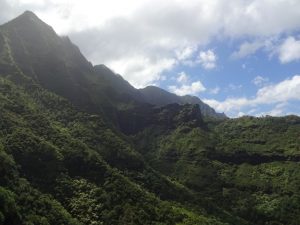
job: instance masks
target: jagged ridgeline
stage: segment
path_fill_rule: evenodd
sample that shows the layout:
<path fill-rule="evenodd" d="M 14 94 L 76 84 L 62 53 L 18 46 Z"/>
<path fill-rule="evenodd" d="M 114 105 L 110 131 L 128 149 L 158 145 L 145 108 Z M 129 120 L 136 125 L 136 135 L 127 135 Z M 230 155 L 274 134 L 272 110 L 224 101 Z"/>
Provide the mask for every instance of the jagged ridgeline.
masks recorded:
<path fill-rule="evenodd" d="M 297 225 L 300 220 L 300 118 L 296 116 L 259 118 L 247 117 L 229 119 L 223 114 L 217 113 L 198 98 L 190 96 L 179 97 L 156 87 L 149 87 L 140 90 L 133 87 L 121 77 L 103 65 L 94 66 L 85 59 L 78 48 L 66 37 L 59 37 L 52 28 L 31 12 L 27 12 L 0 27 L 0 224 L 11 225 L 93 224 L 116 225 L 141 224 L 216 225 L 220 224 L 262 225 L 266 224 Z"/>

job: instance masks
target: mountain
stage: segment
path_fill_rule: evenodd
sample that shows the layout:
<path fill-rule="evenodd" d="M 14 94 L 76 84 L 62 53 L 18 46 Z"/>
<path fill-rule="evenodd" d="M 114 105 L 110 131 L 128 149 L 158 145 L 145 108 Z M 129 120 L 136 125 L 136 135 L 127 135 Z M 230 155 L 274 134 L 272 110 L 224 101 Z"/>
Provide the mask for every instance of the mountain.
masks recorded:
<path fill-rule="evenodd" d="M 15 69 L 25 74 L 46 88 L 70 99 L 78 104 L 82 104 L 89 100 L 87 91 L 88 85 L 84 78 L 85 74 L 91 73 L 93 67 L 82 55 L 77 47 L 71 43 L 67 37 L 59 37 L 52 28 L 39 19 L 36 15 L 31 12 L 27 11 L 25 13 L 0 27 L 1 37 L 2 57 L 1 64 L 7 70 L 2 72 L 9 72 Z"/>
<path fill-rule="evenodd" d="M 0 155 L 1 159 L 0 168 L 1 177 L 0 182 L 0 224 L 155 224 L 173 224 L 190 220 L 211 223 L 224 224 L 211 213 L 206 215 L 205 210 L 192 212 L 185 203 L 188 199 L 191 204 L 198 204 L 189 190 L 152 169 L 135 148 L 130 140 L 118 130 L 119 121 L 121 125 L 128 119 L 121 116 L 125 112 L 145 105 L 150 111 L 154 107 L 144 102 L 140 93 L 121 77 L 103 65 L 94 66 L 89 63 L 67 37 L 59 37 L 53 29 L 31 12 L 27 12 L 0 27 L 0 110 L 1 114 Z M 176 207 L 170 202 L 177 201 Z"/>
<path fill-rule="evenodd" d="M 181 104 L 198 104 L 200 108 L 202 115 L 207 117 L 211 117 L 219 119 L 223 119 L 227 118 L 225 114 L 223 113 L 216 113 L 214 109 L 209 106 L 201 101 L 198 97 L 194 96 L 187 95 L 183 96 L 178 96 L 172 93 L 166 91 L 162 89 L 155 86 L 148 86 L 140 90 L 143 96 L 147 102 L 154 105 L 161 106 L 174 103 Z"/>
<path fill-rule="evenodd" d="M 29 76 L 48 90 L 52 91 L 69 99 L 78 107 L 94 112 L 102 111 L 112 119 L 117 108 L 146 102 L 157 105 L 150 97 L 147 92 L 138 90 L 133 87 L 126 81 L 103 65 L 94 66 L 85 59 L 78 47 L 71 43 L 68 37 L 59 37 L 52 28 L 39 19 L 36 15 L 31 12 L 27 11 L 25 13 L 13 20 L 1 26 L 0 44 L 2 47 L 2 54 L 1 67 L 4 72 L 14 70 L 15 67 L 23 73 Z M 205 115 L 220 116 L 213 110 L 199 100 L 194 102 L 199 105 Z M 190 103 L 189 100 L 183 101 L 165 101 L 164 104 L 175 103 Z M 171 93 L 165 92 L 164 98 L 168 99 Z"/>
<path fill-rule="evenodd" d="M 104 65 L 94 66 L 85 59 L 78 48 L 66 37 L 59 37 L 54 30 L 31 12 L 27 12 L 0 27 L 0 224 L 8 225 L 31 224 L 75 224 L 116 225 L 120 224 L 215 225 L 239 224 L 237 225 L 300 224 L 300 166 L 300 118 L 296 116 L 276 117 L 243 117 L 235 119 L 218 119 L 225 116 L 210 116 L 216 113 L 197 98 L 189 96 L 180 97 L 155 87 L 137 90 L 121 77 Z"/>

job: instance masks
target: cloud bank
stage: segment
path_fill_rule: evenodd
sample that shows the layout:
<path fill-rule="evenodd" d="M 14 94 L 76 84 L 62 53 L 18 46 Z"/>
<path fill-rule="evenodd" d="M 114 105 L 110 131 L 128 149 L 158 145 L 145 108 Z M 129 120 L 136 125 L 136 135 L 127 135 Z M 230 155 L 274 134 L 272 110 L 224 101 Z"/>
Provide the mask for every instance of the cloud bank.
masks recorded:
<path fill-rule="evenodd" d="M 222 69 L 221 56 L 211 44 L 216 40 L 239 43 L 238 47 L 231 53 L 231 60 L 240 60 L 261 51 L 269 57 L 275 57 L 282 66 L 300 61 L 300 38 L 294 34 L 300 30 L 300 0 L 294 0 L 191 0 L 187 1 L 181 0 L 128 0 L 124 1 L 114 0 L 88 0 L 84 1 L 76 0 L 0 0 L 0 24 L 17 16 L 26 10 L 30 10 L 37 14 L 40 18 L 55 28 L 60 35 L 69 35 L 72 41 L 79 46 L 84 55 L 94 64 L 105 64 L 121 75 L 137 88 L 144 87 L 151 84 L 160 84 L 162 80 L 178 81 L 175 85 L 167 84 L 169 90 L 179 95 L 205 93 L 215 95 L 225 92 L 227 88 L 213 84 L 213 88 L 205 85 L 196 77 L 191 78 L 185 72 L 178 75 L 165 75 L 172 71 L 183 70 L 181 66 L 196 68 L 200 71 L 201 75 L 215 72 Z M 273 112 L 269 111 L 275 115 L 281 112 L 288 101 L 299 100 L 299 74 L 276 84 L 271 85 L 271 77 L 258 76 L 251 81 L 259 88 L 253 97 L 230 97 L 222 101 L 207 98 L 206 102 L 220 111 L 234 116 L 248 113 L 255 114 L 255 107 L 263 105 L 275 104 Z M 227 90 L 241 90 L 242 84 L 230 84 Z M 251 69 L 245 62 L 242 67 L 247 71 Z"/>
<path fill-rule="evenodd" d="M 213 107 L 218 111 L 227 113 L 233 116 L 237 116 L 242 111 L 249 108 L 253 108 L 260 105 L 265 105 L 276 104 L 275 108 L 278 112 L 279 105 L 282 111 L 282 106 L 289 103 L 289 101 L 300 100 L 300 75 L 294 75 L 294 76 L 276 84 L 268 85 L 263 87 L 259 89 L 254 97 L 250 98 L 243 97 L 239 98 L 228 98 L 223 101 L 219 101 L 212 99 L 204 99 L 203 101 Z M 269 113 L 274 115 L 275 113 Z M 280 115 L 278 113 L 275 115 Z"/>
<path fill-rule="evenodd" d="M 211 69 L 215 67 L 216 58 L 213 52 L 203 52 L 206 44 L 214 38 L 224 38 L 237 39 L 245 36 L 262 39 L 286 32 L 291 32 L 300 28 L 300 0 L 280 0 L 276 1 L 266 0 L 253 0 L 249 1 L 239 0 L 191 0 L 187 1 L 179 0 L 168 0 L 164 1 L 152 0 L 132 0 L 122 1 L 112 0 L 108 1 L 98 0 L 75 1 L 63 0 L 0 0 L 1 11 L 0 22 L 6 21 L 16 16 L 26 9 L 32 10 L 45 21 L 53 26 L 61 34 L 68 34 L 75 43 L 79 45 L 84 54 L 95 64 L 103 63 L 109 66 L 116 72 L 121 74 L 135 86 L 140 87 L 160 81 L 163 73 L 182 63 L 188 65 L 193 55 L 199 55 L 200 64 L 207 69 Z M 293 47 L 299 48 L 299 41 L 291 38 L 284 43 L 279 51 L 279 58 L 282 63 L 286 63 L 299 57 L 298 53 L 291 51 Z M 245 43 L 236 54 L 237 57 L 242 57 L 255 51 L 261 47 L 262 43 Z"/>

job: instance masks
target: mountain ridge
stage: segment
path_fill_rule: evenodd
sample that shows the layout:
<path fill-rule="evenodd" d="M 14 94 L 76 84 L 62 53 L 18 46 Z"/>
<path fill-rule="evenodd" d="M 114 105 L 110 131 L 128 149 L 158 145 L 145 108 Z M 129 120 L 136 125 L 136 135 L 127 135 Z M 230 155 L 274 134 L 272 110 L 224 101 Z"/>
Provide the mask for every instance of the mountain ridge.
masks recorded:
<path fill-rule="evenodd" d="M 156 86 L 147 86 L 147 87 L 140 89 L 139 89 L 145 98 L 148 103 L 153 104 L 159 106 L 161 106 L 174 103 L 183 104 L 198 104 L 202 113 L 203 116 L 216 118 L 220 119 L 224 119 L 228 117 L 223 113 L 219 113 L 215 112 L 215 110 L 208 105 L 204 103 L 201 99 L 195 96 L 187 95 L 183 96 L 179 96 L 175 94 L 169 92 Z"/>
<path fill-rule="evenodd" d="M 101 110 L 98 103 L 101 99 L 91 99 L 91 95 L 95 96 L 95 92 L 104 96 L 104 93 L 92 87 L 93 83 L 98 82 L 98 87 L 103 83 L 107 82 L 110 87 L 112 96 L 116 96 L 121 104 L 131 102 L 134 104 L 141 103 L 147 103 L 160 106 L 154 99 L 142 90 L 136 89 L 123 78 L 119 77 L 109 68 L 105 69 L 103 66 L 91 65 L 81 53 L 78 47 L 72 43 L 68 37 L 59 37 L 55 32 L 52 27 L 41 21 L 33 12 L 27 11 L 15 19 L 1 26 L 6 36 L 10 41 L 12 46 L 11 51 L 14 56 L 16 63 L 23 73 L 30 75 L 46 88 L 70 99 L 80 107 L 86 107 L 85 101 L 89 101 L 89 105 L 95 105 L 88 110 L 95 111 Z M 174 96 L 173 101 L 165 101 L 164 105 L 173 103 L 184 104 L 188 103 L 195 104 L 199 104 L 204 116 L 209 116 L 219 118 L 227 118 L 223 114 L 217 113 L 210 107 L 198 99 L 192 103 L 188 98 L 192 97 L 175 97 L 175 95 L 164 90 L 164 95 L 160 97 L 168 100 L 170 95 Z M 109 102 L 110 96 L 106 96 L 106 102 Z M 65 92 L 65 86 L 68 86 L 68 93 Z M 31 46 L 29 41 L 33 41 L 35 45 Z M 50 82 L 54 79 L 58 81 L 54 83 Z M 34 64 L 36 60 L 40 64 Z M 114 108 L 111 104 L 108 108 Z M 99 77 L 97 82 L 95 77 Z M 43 57 L 46 61 L 43 63 Z M 17 34 L 18 38 L 14 38 Z M 59 57 L 54 57 L 59 54 Z M 34 61 L 29 60 L 34 59 Z"/>

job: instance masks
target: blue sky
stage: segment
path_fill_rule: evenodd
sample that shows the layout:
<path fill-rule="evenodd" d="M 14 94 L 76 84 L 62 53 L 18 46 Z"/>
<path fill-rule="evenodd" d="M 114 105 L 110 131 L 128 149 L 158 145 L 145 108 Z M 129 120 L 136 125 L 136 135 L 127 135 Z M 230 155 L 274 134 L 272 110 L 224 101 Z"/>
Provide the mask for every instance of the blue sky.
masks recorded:
<path fill-rule="evenodd" d="M 204 48 L 196 50 L 189 60 L 195 61 L 193 65 L 182 63 L 178 65 L 166 73 L 166 77 L 170 77 L 177 73 L 177 79 L 167 79 L 158 84 L 165 89 L 180 94 L 185 94 L 181 86 L 189 86 L 195 82 L 200 81 L 203 87 L 193 92 L 191 87 L 186 89 L 187 94 L 192 93 L 214 107 L 221 112 L 225 111 L 230 116 L 235 117 L 245 115 L 253 115 L 257 116 L 266 115 L 270 115 L 277 116 L 291 114 L 300 114 L 300 109 L 299 92 L 295 91 L 288 97 L 283 100 L 274 98 L 255 104 L 250 104 L 250 101 L 257 98 L 257 92 L 264 88 L 274 89 L 277 86 L 296 77 L 299 73 L 300 65 L 299 58 L 300 60 L 300 42 L 297 38 L 297 33 L 292 34 L 284 34 L 272 41 L 267 48 L 264 44 L 255 45 L 258 40 L 245 38 L 231 41 L 213 41 Z M 212 68 L 206 68 L 199 62 L 199 52 L 212 52 L 214 56 L 213 64 Z M 292 49 L 298 49 L 297 53 L 286 60 L 282 58 L 284 53 L 279 51 L 280 47 L 288 43 L 293 44 Z M 253 49 L 241 54 L 240 48 L 247 42 Z M 231 102 L 227 99 L 237 99 L 248 99 L 243 103 Z M 287 86 L 283 91 L 294 90 Z M 295 84 L 300 78 L 296 78 L 292 83 Z M 180 78 L 185 77 L 184 81 Z M 298 90 L 300 86 L 295 87 Z"/>
<path fill-rule="evenodd" d="M 128 80 L 133 86 L 140 88 L 150 85 L 156 85 L 179 95 L 189 94 L 197 96 L 220 112 L 224 112 L 231 117 L 236 117 L 244 115 L 252 115 L 256 116 L 269 115 L 278 116 L 290 114 L 300 114 L 300 0 L 165 0 L 88 0 L 84 1 L 76 0 L 0 0 L 0 22 L 3 23 L 17 16 L 26 10 L 31 10 L 52 27 L 61 35 L 68 35 L 73 42 L 78 45 L 84 55 L 94 64 L 105 64 Z"/>

